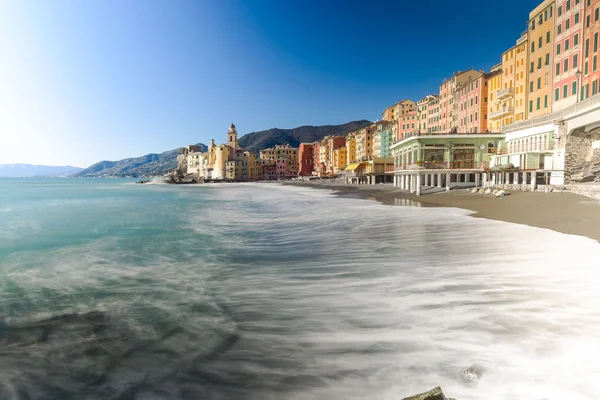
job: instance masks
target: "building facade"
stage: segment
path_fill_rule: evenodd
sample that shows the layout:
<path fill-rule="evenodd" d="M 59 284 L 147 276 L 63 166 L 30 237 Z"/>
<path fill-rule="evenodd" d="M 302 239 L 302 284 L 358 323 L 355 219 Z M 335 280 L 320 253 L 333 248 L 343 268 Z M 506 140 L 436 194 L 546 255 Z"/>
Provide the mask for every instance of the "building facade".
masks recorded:
<path fill-rule="evenodd" d="M 398 120 L 398 135 L 396 140 L 400 140 L 400 139 L 405 137 L 409 134 L 413 134 L 418 132 L 418 119 L 417 110 L 408 113 L 402 116 Z"/>
<path fill-rule="evenodd" d="M 422 99 L 417 102 L 417 108 L 418 132 L 428 133 L 435 132 L 434 128 L 436 127 L 438 121 L 439 115 L 439 96 L 435 95 L 427 95 Z"/>
<path fill-rule="evenodd" d="M 599 46 L 600 24 L 600 0 L 581 0 L 585 2 L 585 19 L 583 23 L 584 40 L 582 49 L 583 63 L 580 93 L 579 98 L 586 99 L 600 92 L 600 71 L 598 63 L 598 58 L 599 54 L 598 50 Z"/>
<path fill-rule="evenodd" d="M 472 80 L 477 75 L 482 73 L 471 69 L 466 71 L 458 71 L 450 78 L 445 80 L 440 86 L 439 99 L 439 107 L 438 122 L 434 130 L 436 132 L 448 132 L 457 126 L 458 118 L 455 112 L 456 110 L 454 100 L 455 91 L 456 91 L 458 87 L 462 86 L 468 81 Z"/>
<path fill-rule="evenodd" d="M 313 158 L 314 144 L 310 143 L 301 143 L 299 147 L 298 154 L 298 176 L 309 176 L 313 175 L 314 167 L 314 162 Z"/>
<path fill-rule="evenodd" d="M 457 87 L 454 93 L 454 109 L 453 114 L 457 117 L 455 129 L 455 132 L 470 133 L 485 132 L 487 129 L 487 97 L 488 93 L 487 80 L 487 76 L 481 72 L 477 72 L 472 79 Z M 491 74 L 496 75 L 500 72 L 496 71 Z"/>
<path fill-rule="evenodd" d="M 555 44 L 555 17 L 556 11 L 555 0 L 545 0 L 529 14 L 529 28 L 528 32 L 529 38 L 529 84 L 526 90 L 529 103 L 528 108 L 528 118 L 532 118 L 552 112 L 554 62 Z"/>
<path fill-rule="evenodd" d="M 555 111 L 562 109 L 577 102 L 577 98 L 579 79 L 576 71 L 580 71 L 582 58 L 582 51 L 584 40 L 583 27 L 584 15 L 584 5 L 586 0 L 556 0 L 555 34 L 553 89 L 553 103 L 552 110 Z"/>
<path fill-rule="evenodd" d="M 261 150 L 259 154 L 259 159 L 264 162 L 270 162 L 275 164 L 275 167 L 277 179 L 289 179 L 298 176 L 298 168 L 299 164 L 298 159 L 298 149 L 287 145 L 278 145 L 274 147 Z M 263 163 L 263 165 L 267 165 L 269 163 Z"/>

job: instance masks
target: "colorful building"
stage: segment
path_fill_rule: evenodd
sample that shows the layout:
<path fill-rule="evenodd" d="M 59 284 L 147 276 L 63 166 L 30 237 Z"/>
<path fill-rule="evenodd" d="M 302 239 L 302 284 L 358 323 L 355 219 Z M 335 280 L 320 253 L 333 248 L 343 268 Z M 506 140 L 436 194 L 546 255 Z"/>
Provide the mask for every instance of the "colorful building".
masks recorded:
<path fill-rule="evenodd" d="M 346 140 L 346 155 L 348 163 L 354 163 L 357 161 L 356 150 L 356 132 L 352 132 L 347 135 Z"/>
<path fill-rule="evenodd" d="M 373 157 L 390 157 L 390 147 L 393 142 L 394 132 L 395 131 L 394 127 L 397 127 L 397 121 L 383 121 L 379 122 L 376 122 L 375 131 L 373 135 Z"/>
<path fill-rule="evenodd" d="M 399 119 L 400 117 L 416 110 L 416 103 L 411 100 L 405 99 L 385 109 L 382 115 L 382 120 L 387 121 L 391 121 Z"/>
<path fill-rule="evenodd" d="M 583 34 L 584 38 L 582 50 L 582 63 L 583 67 L 582 72 L 580 93 L 579 98 L 586 99 L 600 92 L 600 71 L 598 63 L 598 58 L 599 54 L 598 50 L 599 46 L 600 24 L 600 0 L 581 0 L 586 2 L 585 7 L 585 19 L 583 22 Z"/>
<path fill-rule="evenodd" d="M 436 132 L 448 132 L 457 126 L 458 118 L 456 115 L 455 110 L 454 97 L 457 87 L 463 86 L 466 82 L 471 80 L 481 72 L 470 69 L 466 71 L 457 71 L 451 78 L 447 79 L 440 85 L 438 122 L 434 130 Z"/>
<path fill-rule="evenodd" d="M 277 179 L 288 179 L 298 176 L 298 149 L 287 145 L 278 145 L 273 148 L 264 149 L 260 151 L 259 159 L 262 161 L 267 161 L 275 164 L 275 167 Z"/>
<path fill-rule="evenodd" d="M 561 52 L 555 48 L 554 32 L 555 28 L 555 0 L 545 0 L 530 13 L 529 20 L 529 78 L 529 84 L 526 88 L 529 102 L 528 109 L 528 118 L 532 118 L 550 113 L 552 110 L 554 62 L 554 52 Z"/>
<path fill-rule="evenodd" d="M 584 4 L 586 0 L 556 0 L 555 32 L 554 61 L 553 82 L 553 101 L 552 110 L 556 111 L 564 108 L 577 102 L 578 82 L 577 71 L 580 71 L 582 58 L 582 51 L 584 40 L 583 24 L 584 18 Z"/>
<path fill-rule="evenodd" d="M 201 154 L 198 159 L 197 171 L 199 178 L 203 179 L 222 180 L 233 180 L 250 181 L 260 179 L 260 167 L 256 161 L 256 156 L 252 153 L 244 149 L 239 147 L 237 131 L 235 126 L 232 122 L 227 133 L 227 143 L 216 146 L 214 139 L 212 139 L 207 151 Z"/>
<path fill-rule="evenodd" d="M 346 146 L 337 148 L 333 151 L 332 160 L 332 173 L 334 176 L 339 174 L 342 170 L 342 169 L 346 167 L 348 163 L 347 161 Z"/>
<path fill-rule="evenodd" d="M 373 141 L 374 125 L 373 125 L 363 128 L 356 132 L 354 136 L 356 144 L 356 160 L 360 162 L 360 161 L 364 161 L 373 156 Z"/>
<path fill-rule="evenodd" d="M 298 176 L 309 176 L 313 175 L 314 167 L 314 159 L 313 161 L 314 153 L 314 144 L 310 143 L 301 143 L 299 147 L 298 156 Z"/>
<path fill-rule="evenodd" d="M 396 140 L 400 140 L 402 138 L 406 137 L 406 135 L 413 134 L 418 132 L 418 120 L 417 111 L 415 110 L 404 115 L 398 119 L 398 135 Z"/>
<path fill-rule="evenodd" d="M 320 147 L 321 145 L 319 141 L 318 141 L 313 144 L 313 170 L 314 175 L 319 175 L 321 170 L 321 152 Z"/>
<path fill-rule="evenodd" d="M 454 114 L 457 118 L 455 130 L 457 132 L 471 133 L 484 132 L 487 130 L 487 104 L 488 88 L 487 83 L 488 77 L 492 77 L 501 73 L 501 70 L 496 70 L 487 75 L 482 72 L 475 73 L 472 79 L 457 87 L 454 93 Z"/>
<path fill-rule="evenodd" d="M 429 133 L 434 132 L 437 127 L 437 123 L 439 118 L 439 96 L 435 95 L 428 95 L 417 102 L 417 110 L 418 132 Z"/>
<path fill-rule="evenodd" d="M 527 113 L 527 92 L 526 88 L 528 84 L 528 31 L 522 33 L 516 44 L 502 54 L 501 75 L 493 77 L 488 84 L 488 129 L 493 132 L 500 132 L 504 126 L 526 119 Z"/>

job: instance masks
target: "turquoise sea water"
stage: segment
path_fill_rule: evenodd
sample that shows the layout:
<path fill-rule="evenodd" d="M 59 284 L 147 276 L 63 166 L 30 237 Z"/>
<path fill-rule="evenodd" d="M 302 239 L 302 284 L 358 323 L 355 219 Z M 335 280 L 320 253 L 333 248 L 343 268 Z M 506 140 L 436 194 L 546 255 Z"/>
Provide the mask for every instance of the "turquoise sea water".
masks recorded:
<path fill-rule="evenodd" d="M 390 207 L 366 200 L 336 197 L 325 191 L 265 184 L 200 185 L 196 186 L 136 185 L 127 180 L 0 179 L 0 399 L 396 399 L 441 385 L 448 394 L 459 399 L 600 399 L 600 279 L 600 244 L 591 240 L 524 226 L 471 218 L 462 210 L 440 208 Z M 470 367 L 477 375 L 463 373 Z"/>

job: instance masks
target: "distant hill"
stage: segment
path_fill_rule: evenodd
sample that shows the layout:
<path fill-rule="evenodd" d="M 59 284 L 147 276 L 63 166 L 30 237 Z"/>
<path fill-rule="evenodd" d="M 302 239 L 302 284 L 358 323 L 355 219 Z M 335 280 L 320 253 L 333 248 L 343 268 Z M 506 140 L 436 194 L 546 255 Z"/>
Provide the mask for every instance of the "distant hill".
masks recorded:
<path fill-rule="evenodd" d="M 362 128 L 371 124 L 372 122 L 365 120 L 354 121 L 341 125 L 309 126 L 303 126 L 291 129 L 284 129 L 274 128 L 263 131 L 249 133 L 243 136 L 239 140 L 239 145 L 257 154 L 260 150 L 278 145 L 288 144 L 293 147 L 297 147 L 303 142 L 312 142 L 319 140 L 328 135 L 343 135 Z"/>
<path fill-rule="evenodd" d="M 158 154 L 149 154 L 135 158 L 129 158 L 117 161 L 101 161 L 73 175 L 77 177 L 131 177 L 135 178 L 142 177 L 146 177 L 161 176 L 175 169 L 177 165 L 177 156 L 181 148 L 178 148 Z M 202 151 L 206 151 L 206 146 L 201 143 L 196 144 L 202 147 Z"/>
<path fill-rule="evenodd" d="M 26 164 L 0 164 L 0 177 L 24 177 L 47 176 L 67 176 L 78 172 L 82 170 L 81 168 L 70 166 L 50 166 Z"/>

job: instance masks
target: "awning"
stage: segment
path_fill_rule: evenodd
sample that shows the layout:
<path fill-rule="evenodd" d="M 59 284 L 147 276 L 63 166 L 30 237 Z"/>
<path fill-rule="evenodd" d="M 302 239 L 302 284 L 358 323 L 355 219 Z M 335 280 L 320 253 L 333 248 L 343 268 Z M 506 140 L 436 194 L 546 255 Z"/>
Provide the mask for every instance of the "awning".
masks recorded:
<path fill-rule="evenodd" d="M 361 164 L 362 163 L 352 163 L 354 164 L 350 164 L 343 170 L 348 171 L 353 171 L 357 169 Z"/>

